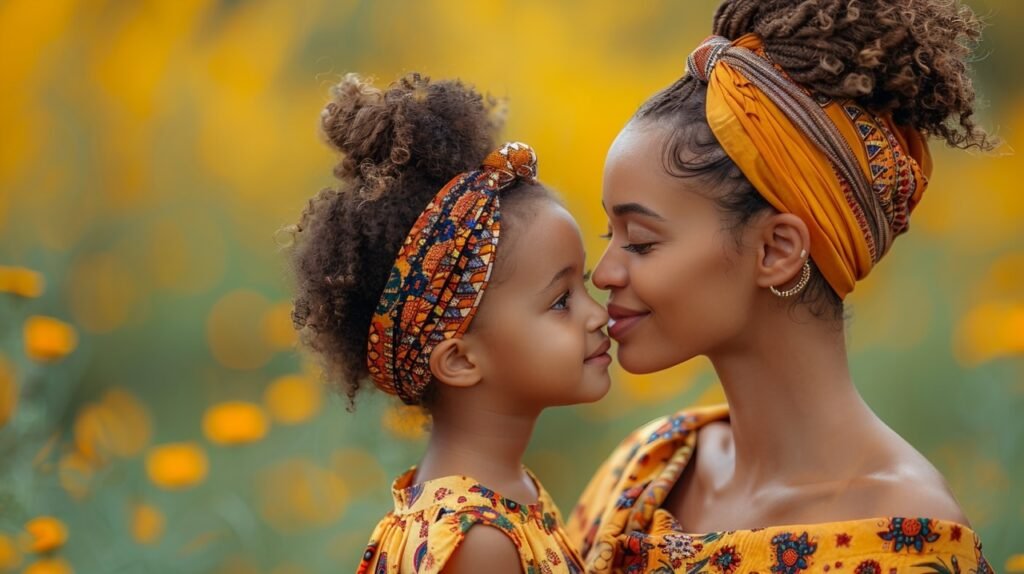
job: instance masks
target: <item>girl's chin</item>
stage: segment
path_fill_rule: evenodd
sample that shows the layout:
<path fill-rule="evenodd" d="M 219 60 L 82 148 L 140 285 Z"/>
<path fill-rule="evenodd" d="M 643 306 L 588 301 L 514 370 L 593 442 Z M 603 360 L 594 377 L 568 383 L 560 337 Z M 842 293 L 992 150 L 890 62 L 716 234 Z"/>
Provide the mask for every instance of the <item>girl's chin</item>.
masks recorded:
<path fill-rule="evenodd" d="M 578 404 L 584 404 L 596 402 L 602 399 L 609 391 L 611 384 L 610 376 L 606 370 L 599 374 L 595 373 L 584 378 L 580 394 L 575 402 Z"/>

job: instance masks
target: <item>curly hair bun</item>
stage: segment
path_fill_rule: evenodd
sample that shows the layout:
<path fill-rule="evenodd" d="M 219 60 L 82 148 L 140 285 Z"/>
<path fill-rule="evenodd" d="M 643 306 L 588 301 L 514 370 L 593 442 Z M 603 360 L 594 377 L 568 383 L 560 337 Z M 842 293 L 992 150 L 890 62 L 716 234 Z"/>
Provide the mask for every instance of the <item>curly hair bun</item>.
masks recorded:
<path fill-rule="evenodd" d="M 368 376 L 365 358 L 370 321 L 388 277 L 396 254 L 417 217 L 442 186 L 459 173 L 478 167 L 493 148 L 499 126 L 492 118 L 492 105 L 482 95 L 455 79 L 435 82 L 412 72 L 382 90 L 352 73 L 332 89 L 332 98 L 320 115 L 323 136 L 342 156 L 334 171 L 341 182 L 336 188 L 325 189 L 311 199 L 296 225 L 292 226 L 291 262 L 296 282 L 293 321 L 305 345 L 320 356 L 326 377 L 352 400 Z"/>
<path fill-rule="evenodd" d="M 956 0 L 724 0 L 714 18 L 714 33 L 732 39 L 753 32 L 762 38 L 767 54 L 796 81 L 817 93 L 832 97 L 854 99 L 865 107 L 879 113 L 892 113 L 895 121 L 940 138 L 954 147 L 991 149 L 996 143 L 973 120 L 975 93 L 966 63 L 981 34 L 982 25 L 974 13 Z"/>
<path fill-rule="evenodd" d="M 321 129 L 328 142 L 343 155 L 334 173 L 341 181 L 359 179 L 359 193 L 372 198 L 384 193 L 406 174 L 413 172 L 419 178 L 444 183 L 451 177 L 478 164 L 491 149 L 499 128 L 491 113 L 493 105 L 477 92 L 457 80 L 433 81 L 417 73 L 409 73 L 382 90 L 357 74 L 349 74 L 332 89 L 332 99 L 321 112 Z"/>

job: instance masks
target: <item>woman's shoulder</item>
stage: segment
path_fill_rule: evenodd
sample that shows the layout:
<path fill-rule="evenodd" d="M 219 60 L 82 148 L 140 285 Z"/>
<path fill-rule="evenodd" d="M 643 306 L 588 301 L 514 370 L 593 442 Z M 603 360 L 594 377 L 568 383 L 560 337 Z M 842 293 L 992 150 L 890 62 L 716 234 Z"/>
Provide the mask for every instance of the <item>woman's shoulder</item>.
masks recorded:
<path fill-rule="evenodd" d="M 727 405 L 723 404 L 686 408 L 670 414 L 661 416 L 643 424 L 625 437 L 609 458 L 614 458 L 631 452 L 636 453 L 641 447 L 676 440 L 687 436 L 710 424 L 727 420 L 729 411 Z"/>
<path fill-rule="evenodd" d="M 653 481 L 668 482 L 668 477 L 681 471 L 687 462 L 699 430 L 712 422 L 724 420 L 728 417 L 728 409 L 724 404 L 707 407 L 689 408 L 659 417 L 637 428 L 626 436 L 600 466 L 585 489 L 568 520 L 567 528 L 570 538 L 585 553 L 592 543 L 601 524 L 618 520 L 614 515 L 631 509 L 643 491 L 648 491 Z M 647 501 L 649 506 L 662 502 L 655 497 Z M 665 495 L 664 488 L 659 488 L 655 494 Z"/>
<path fill-rule="evenodd" d="M 638 484 L 645 482 L 647 476 L 660 472 L 662 464 L 683 448 L 693 446 L 699 430 L 710 424 L 728 419 L 728 408 L 725 404 L 706 407 L 687 408 L 652 420 L 640 426 L 626 436 L 605 460 L 593 477 L 587 490 L 594 496 L 600 491 L 621 490 L 623 481 Z"/>
<path fill-rule="evenodd" d="M 923 455 L 908 445 L 895 452 L 885 466 L 861 478 L 852 490 L 858 499 L 864 501 L 863 509 L 875 515 L 898 516 L 923 516 L 966 525 L 968 521 L 943 476 Z"/>

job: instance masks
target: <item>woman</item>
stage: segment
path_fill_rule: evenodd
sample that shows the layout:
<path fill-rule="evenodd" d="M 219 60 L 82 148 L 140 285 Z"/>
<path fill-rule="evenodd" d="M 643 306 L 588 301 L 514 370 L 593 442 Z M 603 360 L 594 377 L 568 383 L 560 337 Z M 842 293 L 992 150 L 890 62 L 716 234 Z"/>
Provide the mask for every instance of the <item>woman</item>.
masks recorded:
<path fill-rule="evenodd" d="M 973 89 L 964 64 L 980 26 L 970 10 L 949 1 L 726 0 L 715 14 L 713 34 L 690 55 L 685 76 L 646 102 L 613 143 L 606 162 L 603 202 L 610 220 L 609 246 L 593 275 L 595 285 L 609 291 L 610 335 L 618 341 L 618 360 L 630 373 L 653 373 L 701 355 L 709 357 L 724 388 L 729 406 L 683 411 L 655 421 L 630 435 L 591 481 L 571 519 L 568 529 L 584 555 L 588 572 L 933 572 L 990 572 L 977 538 L 936 468 L 869 410 L 851 380 L 843 332 L 843 300 L 908 228 L 909 216 L 927 187 L 932 165 L 924 138 L 937 137 L 954 146 L 991 148 L 993 142 L 972 122 Z"/>

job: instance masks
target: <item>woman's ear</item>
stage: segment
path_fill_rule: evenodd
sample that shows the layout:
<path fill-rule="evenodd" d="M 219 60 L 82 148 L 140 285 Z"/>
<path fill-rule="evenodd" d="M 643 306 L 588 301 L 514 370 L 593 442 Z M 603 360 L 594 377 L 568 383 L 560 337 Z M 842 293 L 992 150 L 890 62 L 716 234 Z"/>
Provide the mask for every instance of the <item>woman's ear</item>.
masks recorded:
<path fill-rule="evenodd" d="M 476 385 L 481 379 L 481 370 L 477 362 L 477 356 L 469 342 L 458 336 L 441 342 L 433 350 L 430 357 L 429 363 L 432 374 L 438 382 L 455 387 L 468 387 Z"/>
<path fill-rule="evenodd" d="M 761 223 L 761 242 L 757 272 L 757 283 L 760 287 L 767 288 L 773 286 L 780 288 L 791 283 L 798 278 L 810 252 L 810 238 L 807 226 L 798 216 L 786 213 L 778 213 L 765 218 Z"/>

